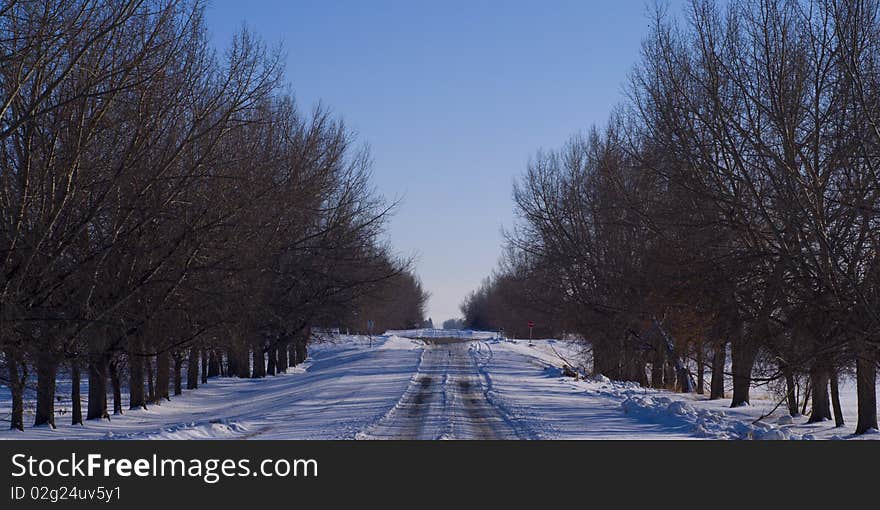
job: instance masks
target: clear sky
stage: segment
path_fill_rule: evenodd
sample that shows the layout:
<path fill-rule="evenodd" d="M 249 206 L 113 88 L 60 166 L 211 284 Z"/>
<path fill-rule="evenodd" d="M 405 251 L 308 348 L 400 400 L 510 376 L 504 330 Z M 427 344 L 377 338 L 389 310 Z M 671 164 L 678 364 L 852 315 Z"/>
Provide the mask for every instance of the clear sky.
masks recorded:
<path fill-rule="evenodd" d="M 494 268 L 501 253 L 501 228 L 513 224 L 512 184 L 538 149 L 559 147 L 570 135 L 605 122 L 613 106 L 621 100 L 628 73 L 639 58 L 640 44 L 649 27 L 648 11 L 653 2 L 642 0 L 421 1 L 415 0 L 210 0 L 207 17 L 215 43 L 221 47 L 245 23 L 270 44 L 282 43 L 287 56 L 287 77 L 301 107 L 321 102 L 343 117 L 372 151 L 376 184 L 385 196 L 405 198 L 390 225 L 390 241 L 401 254 L 417 256 L 417 271 L 431 297 L 428 312 L 438 327 L 442 320 L 459 316 L 458 303 Z M 683 0 L 672 1 L 673 12 L 679 12 Z"/>

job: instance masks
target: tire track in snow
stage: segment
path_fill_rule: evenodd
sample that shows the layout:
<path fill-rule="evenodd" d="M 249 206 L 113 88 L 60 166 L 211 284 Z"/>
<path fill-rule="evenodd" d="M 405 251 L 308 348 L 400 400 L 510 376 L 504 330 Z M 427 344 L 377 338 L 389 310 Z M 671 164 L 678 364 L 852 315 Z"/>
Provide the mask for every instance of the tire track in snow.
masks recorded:
<path fill-rule="evenodd" d="M 423 392 L 424 381 L 433 382 L 428 378 L 424 378 L 422 373 L 428 348 L 427 344 L 422 350 L 419 361 L 407 387 L 404 392 L 392 408 L 372 422 L 362 430 L 355 434 L 355 439 L 361 440 L 380 439 L 375 432 L 383 423 L 390 422 L 396 419 L 399 413 L 407 412 L 405 408 L 407 402 L 418 400 L 414 392 Z"/>
<path fill-rule="evenodd" d="M 474 357 L 470 353 L 470 342 L 464 341 L 448 342 L 427 342 L 417 371 L 413 376 L 409 387 L 397 405 L 376 423 L 357 435 L 362 439 L 517 439 L 530 437 L 503 410 L 488 400 L 483 376 Z"/>
<path fill-rule="evenodd" d="M 490 367 L 494 357 L 494 353 L 489 342 L 484 340 L 471 342 L 469 351 L 483 384 L 483 391 L 486 401 L 497 409 L 500 415 L 504 417 L 510 427 L 517 431 L 517 435 L 522 439 L 538 440 L 543 439 L 551 439 L 557 435 L 552 427 L 524 409 L 509 402 L 496 390 L 490 371 Z"/>

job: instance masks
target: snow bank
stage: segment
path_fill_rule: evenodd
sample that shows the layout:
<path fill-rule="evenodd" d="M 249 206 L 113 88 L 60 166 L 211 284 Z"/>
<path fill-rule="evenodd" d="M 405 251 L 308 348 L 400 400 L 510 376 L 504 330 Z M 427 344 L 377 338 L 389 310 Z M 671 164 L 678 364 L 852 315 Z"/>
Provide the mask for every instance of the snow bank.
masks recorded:
<path fill-rule="evenodd" d="M 680 400 L 674 400 L 665 396 L 646 396 L 628 395 L 620 405 L 624 412 L 639 419 L 646 419 L 661 423 L 672 423 L 677 422 L 689 426 L 694 436 L 702 438 L 745 440 L 749 439 L 770 440 L 795 440 L 804 439 L 801 434 L 793 433 L 788 425 L 775 425 L 762 421 L 752 424 L 729 416 L 722 411 L 698 408 L 690 403 Z"/>
<path fill-rule="evenodd" d="M 412 339 L 399 336 L 390 336 L 385 339 L 379 347 L 381 349 L 389 349 L 410 350 L 421 349 L 425 346 L 422 343 Z"/>
<path fill-rule="evenodd" d="M 229 420 L 219 420 L 201 424 L 194 422 L 169 426 L 157 431 L 151 431 L 115 434 L 110 430 L 102 439 L 125 439 L 168 440 L 197 440 L 220 439 L 238 439 L 245 438 L 258 432 L 255 427 L 247 423 Z"/>

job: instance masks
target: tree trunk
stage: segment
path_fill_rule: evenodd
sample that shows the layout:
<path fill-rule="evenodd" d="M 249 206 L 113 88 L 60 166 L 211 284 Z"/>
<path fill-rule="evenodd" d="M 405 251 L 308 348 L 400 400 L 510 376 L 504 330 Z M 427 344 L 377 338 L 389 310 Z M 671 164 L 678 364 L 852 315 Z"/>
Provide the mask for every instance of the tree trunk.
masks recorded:
<path fill-rule="evenodd" d="M 268 360 L 266 373 L 270 376 L 275 376 L 277 372 L 277 366 L 276 349 L 275 345 L 270 345 L 267 351 L 267 355 Z"/>
<path fill-rule="evenodd" d="M 831 369 L 830 374 L 830 381 L 831 399 L 835 422 L 835 427 L 843 427 L 845 424 L 844 418 L 842 412 L 839 394 L 837 369 Z"/>
<path fill-rule="evenodd" d="M 278 366 L 278 373 L 285 373 L 289 367 L 287 342 L 281 338 L 278 342 L 276 349 L 276 354 Z"/>
<path fill-rule="evenodd" d="M 702 339 L 696 342 L 696 353 L 697 375 L 696 393 L 700 395 L 704 395 L 705 378 L 704 374 L 705 370 L 704 351 Z"/>
<path fill-rule="evenodd" d="M 816 423 L 832 419 L 830 400 L 828 395 L 829 377 L 829 373 L 826 367 L 821 363 L 817 363 L 810 369 L 810 374 L 812 389 L 812 399 L 813 401 L 811 413 L 808 423 Z"/>
<path fill-rule="evenodd" d="M 793 370 L 789 366 L 784 366 L 782 369 L 786 384 L 786 400 L 788 409 L 790 416 L 794 417 L 799 415 L 798 409 L 797 386 Z"/>
<path fill-rule="evenodd" d="M 87 416 L 87 420 L 101 419 L 109 417 L 107 407 L 107 357 L 102 353 L 93 353 L 90 357 L 88 371 L 89 369 L 89 398 Z"/>
<path fill-rule="evenodd" d="M 252 373 L 251 377 L 256 378 L 260 378 L 265 377 L 266 373 L 265 355 L 262 343 L 255 343 L 251 349 L 252 355 Z"/>
<path fill-rule="evenodd" d="M 81 377 L 79 361 L 74 357 L 71 361 L 71 400 L 72 404 L 71 421 L 71 425 L 83 425 L 82 406 L 80 388 L 80 381 Z"/>
<path fill-rule="evenodd" d="M 228 375 L 240 378 L 248 378 L 251 376 L 250 367 L 250 352 L 245 343 L 241 341 L 236 341 L 229 353 L 229 373 Z"/>
<path fill-rule="evenodd" d="M 7 370 L 12 401 L 12 411 L 10 419 L 11 424 L 9 428 L 24 431 L 23 408 L 23 399 L 25 384 L 27 377 L 26 365 L 21 362 L 18 352 L 7 348 L 6 353 Z"/>
<path fill-rule="evenodd" d="M 804 391 L 804 401 L 802 405 L 801 415 L 805 415 L 810 399 L 812 391 L 812 387 L 811 385 L 812 379 L 808 378 L 806 383 L 806 387 Z"/>
<path fill-rule="evenodd" d="M 613 380 L 622 380 L 621 367 L 623 348 L 620 338 L 608 340 L 602 341 L 594 345 L 594 370 L 603 375 Z M 306 360 L 303 350 L 305 339 L 305 335 L 297 341 L 297 358 L 300 363 Z"/>
<path fill-rule="evenodd" d="M 674 364 L 671 360 L 667 360 L 665 366 L 664 381 L 665 379 L 666 388 L 674 392 L 676 388 L 676 373 Z"/>
<path fill-rule="evenodd" d="M 295 349 L 297 362 L 300 363 L 304 362 L 307 359 L 308 355 L 306 341 L 307 336 L 303 338 L 298 340 L 295 344 Z"/>
<path fill-rule="evenodd" d="M 238 361 L 237 346 L 233 345 L 227 349 L 226 354 L 226 376 L 238 376 Z"/>
<path fill-rule="evenodd" d="M 604 348 L 603 346 L 604 340 L 600 339 L 593 342 L 592 349 L 592 372 L 596 375 L 604 375 L 605 367 L 605 359 L 603 354 Z M 294 366 L 300 363 L 298 348 L 299 340 L 300 342 L 298 335 L 294 340 L 292 344 L 293 349 L 292 356 L 294 360 Z"/>
<path fill-rule="evenodd" d="M 665 344 L 664 346 L 659 338 L 655 343 L 654 353 L 652 362 L 651 379 L 652 388 L 659 389 L 664 388 L 664 371 L 666 363 L 665 352 Z"/>
<path fill-rule="evenodd" d="M 174 395 L 177 396 L 182 394 L 182 356 L 179 351 L 175 351 L 173 358 L 174 362 L 173 370 L 174 372 L 173 378 L 174 380 Z"/>
<path fill-rule="evenodd" d="M 117 359 L 115 358 L 110 360 L 108 365 L 111 384 L 113 395 L 113 401 L 114 415 L 123 415 L 121 381 L 119 371 L 119 365 Z"/>
<path fill-rule="evenodd" d="M 251 378 L 251 367 L 250 350 L 245 342 L 240 342 L 236 351 L 238 358 L 236 362 L 237 373 L 237 377 L 242 378 Z"/>
<path fill-rule="evenodd" d="M 54 406 L 55 400 L 56 380 L 58 361 L 52 353 L 42 349 L 36 356 L 37 380 L 37 399 L 34 426 L 49 425 L 52 429 L 56 428 L 54 415 L 56 410 Z"/>
<path fill-rule="evenodd" d="M 158 354 L 156 358 L 156 388 L 155 403 L 159 404 L 163 400 L 170 400 L 170 381 L 171 361 L 169 352 L 165 351 Z"/>
<path fill-rule="evenodd" d="M 750 404 L 750 391 L 752 370 L 757 356 L 757 349 L 752 341 L 744 339 L 732 342 L 732 361 L 733 383 L 733 393 L 731 405 L 732 408 L 738 407 Z"/>
<path fill-rule="evenodd" d="M 201 381 L 202 385 L 207 384 L 208 380 L 208 350 L 204 348 L 201 352 Z"/>
<path fill-rule="evenodd" d="M 146 397 L 144 389 L 144 357 L 140 355 L 141 347 L 141 343 L 140 339 L 132 339 L 133 347 L 128 353 L 130 378 L 129 384 L 130 402 L 130 409 L 146 409 Z"/>
<path fill-rule="evenodd" d="M 861 435 L 871 430 L 878 430 L 877 404 L 876 391 L 876 374 L 877 370 L 874 360 L 861 352 L 857 358 L 857 372 L 856 377 L 857 381 L 858 411 L 858 420 L 855 434 Z"/>
<path fill-rule="evenodd" d="M 153 363 L 153 356 L 149 356 L 145 358 L 145 365 L 147 374 L 148 394 L 148 401 L 154 403 L 155 403 L 156 399 L 155 385 Z"/>
<path fill-rule="evenodd" d="M 726 343 L 723 342 L 716 345 L 713 351 L 711 380 L 710 383 L 710 400 L 722 399 L 725 397 L 724 374 L 726 359 Z"/>
<path fill-rule="evenodd" d="M 221 365 L 219 357 L 217 351 L 212 349 L 209 354 L 208 377 L 216 377 L 221 375 Z"/>
<path fill-rule="evenodd" d="M 199 349 L 195 346 L 190 346 L 187 367 L 187 390 L 193 390 L 198 388 L 199 376 Z"/>

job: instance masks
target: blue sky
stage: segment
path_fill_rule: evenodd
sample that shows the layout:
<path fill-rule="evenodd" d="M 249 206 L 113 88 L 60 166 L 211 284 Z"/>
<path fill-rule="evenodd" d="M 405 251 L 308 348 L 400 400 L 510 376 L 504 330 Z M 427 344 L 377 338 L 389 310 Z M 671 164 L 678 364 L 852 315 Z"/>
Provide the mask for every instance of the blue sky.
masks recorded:
<path fill-rule="evenodd" d="M 221 48 L 244 23 L 271 45 L 281 43 L 287 56 L 286 74 L 300 105 L 309 107 L 320 101 L 342 117 L 372 151 L 376 186 L 389 198 L 403 197 L 404 201 L 390 225 L 390 241 L 401 254 L 417 254 L 417 272 L 432 295 L 428 312 L 436 323 L 459 315 L 458 304 L 494 268 L 501 253 L 501 227 L 513 225 L 512 184 L 538 149 L 559 147 L 570 135 L 604 123 L 613 107 L 622 99 L 624 82 L 639 57 L 641 40 L 648 31 L 650 3 L 644 0 L 445 1 L 336 0 L 210 0 L 207 16 L 214 42 Z M 683 0 L 672 1 L 673 12 L 678 12 Z"/>

